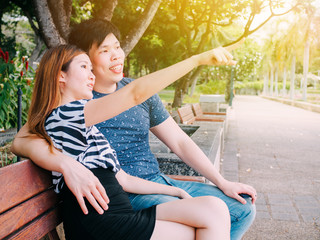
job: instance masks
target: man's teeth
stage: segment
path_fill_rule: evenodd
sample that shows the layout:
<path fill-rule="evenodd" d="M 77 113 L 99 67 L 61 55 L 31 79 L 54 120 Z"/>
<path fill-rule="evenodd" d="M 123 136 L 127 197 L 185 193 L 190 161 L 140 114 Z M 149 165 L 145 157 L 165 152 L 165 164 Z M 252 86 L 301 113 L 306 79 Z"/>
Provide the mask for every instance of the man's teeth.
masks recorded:
<path fill-rule="evenodd" d="M 121 65 L 119 65 L 117 66 L 112 67 L 109 69 L 114 70 L 120 70 L 121 69 Z"/>

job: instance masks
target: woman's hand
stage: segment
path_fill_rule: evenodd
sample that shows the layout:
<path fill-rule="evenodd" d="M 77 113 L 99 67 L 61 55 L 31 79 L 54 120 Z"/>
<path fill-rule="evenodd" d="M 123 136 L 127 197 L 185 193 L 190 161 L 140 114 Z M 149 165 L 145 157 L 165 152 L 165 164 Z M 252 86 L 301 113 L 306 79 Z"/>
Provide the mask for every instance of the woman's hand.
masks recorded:
<path fill-rule="evenodd" d="M 177 196 L 178 197 L 181 199 L 185 199 L 192 198 L 192 196 L 187 193 L 187 192 L 182 189 L 178 188 L 176 188 L 178 193 Z"/>

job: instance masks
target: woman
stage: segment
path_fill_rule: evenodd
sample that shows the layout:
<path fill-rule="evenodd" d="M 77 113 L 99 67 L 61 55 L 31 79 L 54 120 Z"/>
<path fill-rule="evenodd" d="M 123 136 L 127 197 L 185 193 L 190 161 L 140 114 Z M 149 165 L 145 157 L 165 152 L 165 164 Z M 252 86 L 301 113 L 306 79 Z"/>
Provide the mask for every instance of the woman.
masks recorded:
<path fill-rule="evenodd" d="M 61 174 L 57 173 L 53 174 L 56 190 L 62 189 L 64 224 L 67 238 L 74 239 L 177 239 L 217 239 L 229 239 L 230 219 L 227 207 L 219 198 L 209 197 L 191 198 L 187 193 L 180 189 L 151 182 L 128 175 L 120 169 L 115 152 L 107 141 L 94 125 L 100 122 L 113 117 L 126 110 L 144 101 L 157 92 L 170 84 L 197 66 L 205 64 L 217 64 L 217 60 L 221 55 L 234 65 L 231 56 L 222 51 L 213 50 L 192 57 L 165 69 L 140 78 L 113 94 L 91 101 L 95 77 L 92 72 L 92 67 L 89 57 L 82 51 L 71 45 L 63 45 L 47 51 L 43 57 L 38 68 L 32 101 L 30 108 L 28 121 L 30 132 L 44 138 L 49 144 L 51 148 L 55 147 L 64 153 L 76 159 L 91 170 L 99 179 L 107 190 L 110 201 L 108 210 L 101 215 L 94 211 L 89 211 L 89 215 L 84 215 L 74 196 L 63 183 Z M 128 198 L 125 192 L 141 194 L 163 194 L 181 197 L 182 200 L 162 204 L 137 212 L 133 211 Z"/>

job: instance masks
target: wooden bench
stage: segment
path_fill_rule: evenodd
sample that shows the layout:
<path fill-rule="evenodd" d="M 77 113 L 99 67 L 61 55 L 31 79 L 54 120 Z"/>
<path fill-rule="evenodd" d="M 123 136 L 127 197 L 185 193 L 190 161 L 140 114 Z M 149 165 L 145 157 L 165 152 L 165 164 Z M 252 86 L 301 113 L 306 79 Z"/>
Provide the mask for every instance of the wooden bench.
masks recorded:
<path fill-rule="evenodd" d="M 181 123 L 184 124 L 193 124 L 195 120 L 196 121 L 200 121 L 217 122 L 223 122 L 226 120 L 223 118 L 215 118 L 199 116 L 195 116 L 191 105 L 186 105 L 182 107 L 177 109 L 178 114 L 180 118 Z M 196 110 L 199 112 L 197 108 Z M 226 114 L 222 114 L 220 115 L 224 115 Z"/>
<path fill-rule="evenodd" d="M 62 223 L 61 208 L 62 203 L 53 189 L 51 177 L 51 173 L 35 165 L 29 160 L 24 160 L 20 162 L 0 168 L 0 181 L 1 185 L 0 192 L 0 239 L 13 239 L 17 240 L 40 239 L 46 236 L 51 240 L 60 240 L 56 227 Z M 178 180 L 205 182 L 205 178 L 200 176 L 189 176 L 167 175 Z"/>
<path fill-rule="evenodd" d="M 209 117 L 207 116 L 204 115 L 215 116 L 226 116 L 226 113 L 224 112 L 203 112 L 201 107 L 200 103 L 195 103 L 193 104 L 192 105 L 192 109 L 195 116 L 199 118 L 205 117 Z"/>
<path fill-rule="evenodd" d="M 0 169 L 0 182 L 1 186 L 0 193 L 0 239 L 19 239 L 23 240 L 30 239 L 40 239 L 46 235 L 51 240 L 56 240 L 60 239 L 55 228 L 63 221 L 60 214 L 61 202 L 53 189 L 51 177 L 51 173 L 38 167 L 29 160 L 23 160 L 23 161 L 10 165 Z"/>

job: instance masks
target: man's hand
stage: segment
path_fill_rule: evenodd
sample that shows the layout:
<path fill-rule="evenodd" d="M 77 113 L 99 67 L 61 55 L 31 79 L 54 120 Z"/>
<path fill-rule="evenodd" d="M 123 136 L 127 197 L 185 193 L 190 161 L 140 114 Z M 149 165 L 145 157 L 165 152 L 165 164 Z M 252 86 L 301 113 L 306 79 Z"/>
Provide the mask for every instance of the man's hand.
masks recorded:
<path fill-rule="evenodd" d="M 68 162 L 68 167 L 64 169 L 63 175 L 66 184 L 70 190 L 75 196 L 84 214 L 88 214 L 88 210 L 85 204 L 84 196 L 99 214 L 103 214 L 104 210 L 107 210 L 108 208 L 109 199 L 104 188 L 101 184 L 97 177 L 88 169 L 76 160 L 70 159 Z"/>
<path fill-rule="evenodd" d="M 226 195 L 233 198 L 237 200 L 243 204 L 246 204 L 246 200 L 239 194 L 246 194 L 252 197 L 252 204 L 254 204 L 257 198 L 257 193 L 255 189 L 252 186 L 236 182 L 231 182 L 226 180 L 220 188 Z"/>

